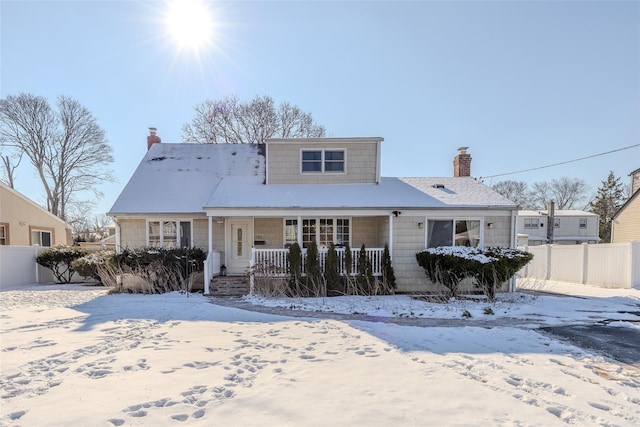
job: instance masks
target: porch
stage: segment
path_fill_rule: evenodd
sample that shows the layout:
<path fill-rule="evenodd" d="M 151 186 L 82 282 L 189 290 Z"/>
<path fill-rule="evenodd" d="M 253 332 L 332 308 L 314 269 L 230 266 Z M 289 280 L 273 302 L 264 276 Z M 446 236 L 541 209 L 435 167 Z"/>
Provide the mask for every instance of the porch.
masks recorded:
<path fill-rule="evenodd" d="M 248 273 L 252 275 L 276 277 L 285 277 L 289 275 L 288 249 L 261 249 L 251 248 L 251 255 Z M 204 267 L 205 294 L 209 294 L 211 282 L 214 278 L 225 274 L 221 261 L 221 254 L 217 251 L 209 251 Z M 365 254 L 371 265 L 373 277 L 382 277 L 382 260 L 384 248 L 365 248 Z M 336 248 L 338 259 L 339 272 L 342 277 L 347 273 L 346 257 L 346 248 Z M 357 276 L 359 272 L 358 262 L 360 254 L 360 249 L 351 249 L 351 276 Z M 319 248 L 318 257 L 321 270 L 324 273 L 328 252 L 328 248 Z M 302 274 L 305 275 L 305 267 L 307 255 L 307 249 L 302 249 Z"/>

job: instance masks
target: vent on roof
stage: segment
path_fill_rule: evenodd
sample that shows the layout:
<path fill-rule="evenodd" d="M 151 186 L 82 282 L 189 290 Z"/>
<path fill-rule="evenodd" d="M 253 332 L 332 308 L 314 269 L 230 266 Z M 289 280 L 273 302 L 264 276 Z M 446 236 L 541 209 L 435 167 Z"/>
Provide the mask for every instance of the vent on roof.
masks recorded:
<path fill-rule="evenodd" d="M 432 187 L 434 188 L 441 189 L 445 188 L 444 184 L 433 184 Z"/>

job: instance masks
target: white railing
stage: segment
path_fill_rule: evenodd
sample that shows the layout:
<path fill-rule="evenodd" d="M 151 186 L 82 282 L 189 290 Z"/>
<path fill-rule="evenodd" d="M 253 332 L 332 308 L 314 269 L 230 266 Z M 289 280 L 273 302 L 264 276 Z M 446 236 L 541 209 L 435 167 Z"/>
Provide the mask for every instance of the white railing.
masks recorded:
<path fill-rule="evenodd" d="M 261 265 L 261 273 L 268 275 L 287 275 L 289 268 L 288 259 L 289 249 L 260 249 L 252 248 L 251 267 L 252 271 L 256 265 Z M 365 248 L 365 252 L 372 266 L 372 272 L 374 276 L 382 276 L 382 260 L 383 248 Z M 344 275 L 346 271 L 345 260 L 345 248 L 336 248 L 340 270 L 340 274 Z M 358 267 L 359 249 L 351 249 L 352 261 L 351 270 L 351 274 L 355 275 L 359 274 Z M 321 271 L 324 271 L 325 267 L 328 249 L 319 249 L 318 254 Z M 302 253 L 302 273 L 305 273 L 304 269 L 307 251 L 303 248 Z"/>
<path fill-rule="evenodd" d="M 209 251 L 207 257 L 204 262 L 204 291 L 205 295 L 209 294 L 209 287 L 212 277 L 220 274 L 220 252 L 216 251 Z"/>

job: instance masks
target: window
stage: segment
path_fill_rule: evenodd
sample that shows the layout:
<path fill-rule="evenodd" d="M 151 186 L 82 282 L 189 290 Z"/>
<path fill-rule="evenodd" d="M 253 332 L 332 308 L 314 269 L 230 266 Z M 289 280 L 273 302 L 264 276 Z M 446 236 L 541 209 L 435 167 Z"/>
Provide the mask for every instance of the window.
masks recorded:
<path fill-rule="evenodd" d="M 587 227 L 587 218 L 580 218 L 579 221 L 579 228 L 584 229 L 588 228 Z"/>
<path fill-rule="evenodd" d="M 298 237 L 297 220 L 295 219 L 286 219 L 285 222 L 285 248 L 289 248 L 292 245 L 298 241 Z"/>
<path fill-rule="evenodd" d="M 346 218 L 307 218 L 302 220 L 302 247 L 307 248 L 310 242 L 316 242 L 319 247 L 329 247 L 331 243 L 337 246 L 345 246 L 350 243 L 350 220 Z M 297 228 L 299 222 L 295 219 L 285 219 L 285 247 L 288 248 L 294 243 L 298 241 Z"/>
<path fill-rule="evenodd" d="M 345 172 L 345 150 L 304 150 L 302 153 L 302 158 L 301 171 L 304 173 L 341 173 Z"/>
<path fill-rule="evenodd" d="M 303 247 L 306 248 L 310 242 L 316 242 L 316 219 L 303 219 L 302 224 L 302 235 Z"/>
<path fill-rule="evenodd" d="M 322 151 L 302 151 L 302 172 L 322 172 Z"/>
<path fill-rule="evenodd" d="M 524 221 L 524 228 L 527 229 L 537 229 L 539 226 L 539 219 L 537 218 L 525 218 Z"/>
<path fill-rule="evenodd" d="M 336 219 L 336 237 L 334 243 L 338 246 L 346 246 L 350 241 L 350 223 L 349 219 L 342 219 L 338 218 L 340 219 Z"/>
<path fill-rule="evenodd" d="M 344 172 L 344 151 L 325 151 L 324 156 L 324 172 Z"/>
<path fill-rule="evenodd" d="M 554 228 L 559 228 L 560 226 L 560 219 L 556 217 L 554 217 Z"/>
<path fill-rule="evenodd" d="M 192 226 L 190 221 L 182 221 L 164 220 L 162 221 L 149 221 L 147 229 L 148 230 L 147 245 L 150 247 L 165 247 L 169 248 L 182 247 L 191 247 L 192 236 L 191 235 Z M 178 241 L 180 244 L 178 247 Z"/>
<path fill-rule="evenodd" d="M 38 230 L 31 230 L 31 244 L 46 247 L 50 247 L 52 244 L 52 234 L 50 231 Z"/>
<path fill-rule="evenodd" d="M 427 247 L 450 246 L 465 246 L 476 247 L 480 245 L 480 220 L 429 220 L 427 230 Z"/>
<path fill-rule="evenodd" d="M 0 245 L 8 245 L 9 243 L 9 225 L 6 223 L 0 223 Z"/>

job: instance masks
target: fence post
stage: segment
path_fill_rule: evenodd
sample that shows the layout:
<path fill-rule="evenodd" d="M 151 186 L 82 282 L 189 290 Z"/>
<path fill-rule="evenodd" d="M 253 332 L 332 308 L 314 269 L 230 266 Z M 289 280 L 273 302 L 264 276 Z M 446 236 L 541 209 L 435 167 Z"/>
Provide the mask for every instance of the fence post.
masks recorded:
<path fill-rule="evenodd" d="M 588 282 L 588 267 L 589 251 L 589 247 L 588 243 L 582 243 L 582 262 L 581 283 L 583 284 L 587 284 Z"/>
<path fill-rule="evenodd" d="M 550 280 L 551 274 L 551 264 L 552 250 L 552 246 L 551 244 L 547 244 L 546 246 L 545 244 L 545 271 L 544 280 Z"/>

